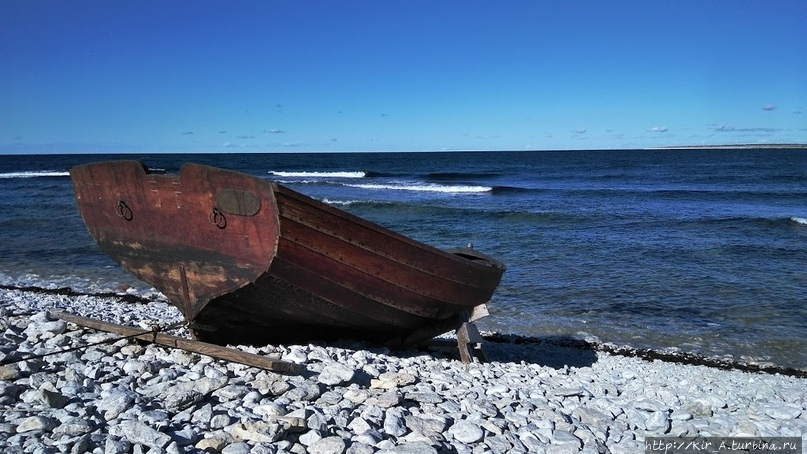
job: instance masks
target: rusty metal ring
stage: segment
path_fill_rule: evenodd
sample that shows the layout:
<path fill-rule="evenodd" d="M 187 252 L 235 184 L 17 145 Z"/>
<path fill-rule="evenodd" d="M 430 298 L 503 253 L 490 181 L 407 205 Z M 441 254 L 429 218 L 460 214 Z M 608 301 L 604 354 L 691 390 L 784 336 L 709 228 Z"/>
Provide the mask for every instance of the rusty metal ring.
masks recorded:
<path fill-rule="evenodd" d="M 221 229 L 226 226 L 226 221 L 225 217 L 222 213 L 218 208 L 214 207 L 210 214 L 209 213 L 208 219 L 210 223 L 216 226 Z"/>
<path fill-rule="evenodd" d="M 132 211 L 126 204 L 123 200 L 119 200 L 115 208 L 115 212 L 117 216 L 126 220 L 129 221 L 131 220 L 133 216 Z"/>

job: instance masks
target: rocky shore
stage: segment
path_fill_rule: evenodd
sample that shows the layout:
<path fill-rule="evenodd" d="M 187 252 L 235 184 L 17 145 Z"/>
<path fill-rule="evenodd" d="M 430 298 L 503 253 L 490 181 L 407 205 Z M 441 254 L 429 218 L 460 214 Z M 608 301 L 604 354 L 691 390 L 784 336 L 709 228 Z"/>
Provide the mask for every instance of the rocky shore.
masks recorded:
<path fill-rule="evenodd" d="M 164 303 L 135 304 L 119 298 L 61 294 L 49 295 L 20 290 L 0 289 L 0 430 L 1 453 L 162 453 L 221 452 L 227 454 L 258 453 L 433 453 L 437 452 L 642 453 L 647 436 L 779 436 L 804 437 L 807 432 L 807 379 L 777 374 L 764 374 L 619 356 L 606 352 L 547 343 L 488 342 L 485 347 L 490 363 L 465 365 L 440 351 L 388 351 L 353 343 L 252 347 L 241 349 L 304 365 L 304 374 L 284 375 L 187 352 L 141 343 L 51 319 L 47 310 L 56 309 L 124 324 L 154 322 L 166 325 L 182 320 L 177 310 Z M 24 358 L 79 347 L 83 348 L 34 359 Z"/>

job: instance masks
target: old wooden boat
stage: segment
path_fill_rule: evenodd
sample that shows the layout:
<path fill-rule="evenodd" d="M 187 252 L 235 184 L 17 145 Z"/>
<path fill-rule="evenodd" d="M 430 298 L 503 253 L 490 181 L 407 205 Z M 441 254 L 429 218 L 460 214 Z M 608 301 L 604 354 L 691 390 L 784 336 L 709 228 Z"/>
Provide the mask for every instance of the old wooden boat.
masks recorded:
<path fill-rule="evenodd" d="M 164 293 L 184 315 L 196 339 L 219 344 L 256 344 L 336 339 L 356 339 L 379 342 L 402 338 L 423 330 L 449 331 L 456 316 L 490 300 L 506 268 L 498 261 L 472 249 L 438 250 L 264 179 L 208 166 L 185 163 L 177 175 L 152 173 L 137 161 L 112 161 L 77 166 L 70 171 L 79 210 L 88 229 L 102 250 L 127 270 Z"/>

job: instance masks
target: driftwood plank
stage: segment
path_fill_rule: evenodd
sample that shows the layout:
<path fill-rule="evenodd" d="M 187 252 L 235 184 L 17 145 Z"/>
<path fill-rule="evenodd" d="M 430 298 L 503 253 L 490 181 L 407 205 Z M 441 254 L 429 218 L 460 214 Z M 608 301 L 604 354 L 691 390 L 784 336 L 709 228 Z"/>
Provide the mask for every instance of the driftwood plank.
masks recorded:
<path fill-rule="evenodd" d="M 60 319 L 82 326 L 123 335 L 130 336 L 160 345 L 189 351 L 228 361 L 235 362 L 276 372 L 291 374 L 299 374 L 303 369 L 302 365 L 272 359 L 263 356 L 204 342 L 192 340 L 157 332 L 148 331 L 135 327 L 127 326 L 75 315 L 62 311 L 50 311 L 51 315 Z"/>

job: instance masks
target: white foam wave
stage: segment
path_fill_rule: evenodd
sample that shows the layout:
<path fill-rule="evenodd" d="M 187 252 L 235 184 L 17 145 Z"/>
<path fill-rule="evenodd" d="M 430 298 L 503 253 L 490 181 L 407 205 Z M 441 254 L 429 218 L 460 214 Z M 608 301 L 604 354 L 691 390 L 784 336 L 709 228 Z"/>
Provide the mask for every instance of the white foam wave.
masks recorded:
<path fill-rule="evenodd" d="M 452 193 L 482 193 L 492 191 L 492 187 L 482 186 L 454 185 L 446 185 L 419 183 L 402 183 L 398 184 L 347 184 L 346 186 L 354 187 L 362 189 L 383 190 L 399 190 L 425 192 Z"/>
<path fill-rule="evenodd" d="M 357 200 L 333 200 L 326 198 L 322 199 L 323 203 L 334 206 L 347 206 L 359 203 L 363 203 L 361 201 Z"/>
<path fill-rule="evenodd" d="M 24 171 L 22 172 L 17 172 L 1 173 L 0 178 L 8 179 L 19 178 L 49 177 L 58 177 L 69 176 L 69 172 L 65 171 Z"/>
<path fill-rule="evenodd" d="M 798 223 L 796 224 L 807 225 L 807 218 L 801 217 L 790 217 L 791 221 Z"/>
<path fill-rule="evenodd" d="M 277 171 L 269 171 L 269 174 L 280 177 L 291 178 L 363 178 L 366 176 L 366 172 L 361 171 L 353 172 L 346 171 L 342 172 L 299 172 Z"/>
<path fill-rule="evenodd" d="M 271 180 L 277 183 L 285 185 L 298 184 L 313 184 L 322 183 L 322 180 L 301 180 L 287 179 L 289 180 L 282 179 L 279 179 L 275 180 Z"/>

